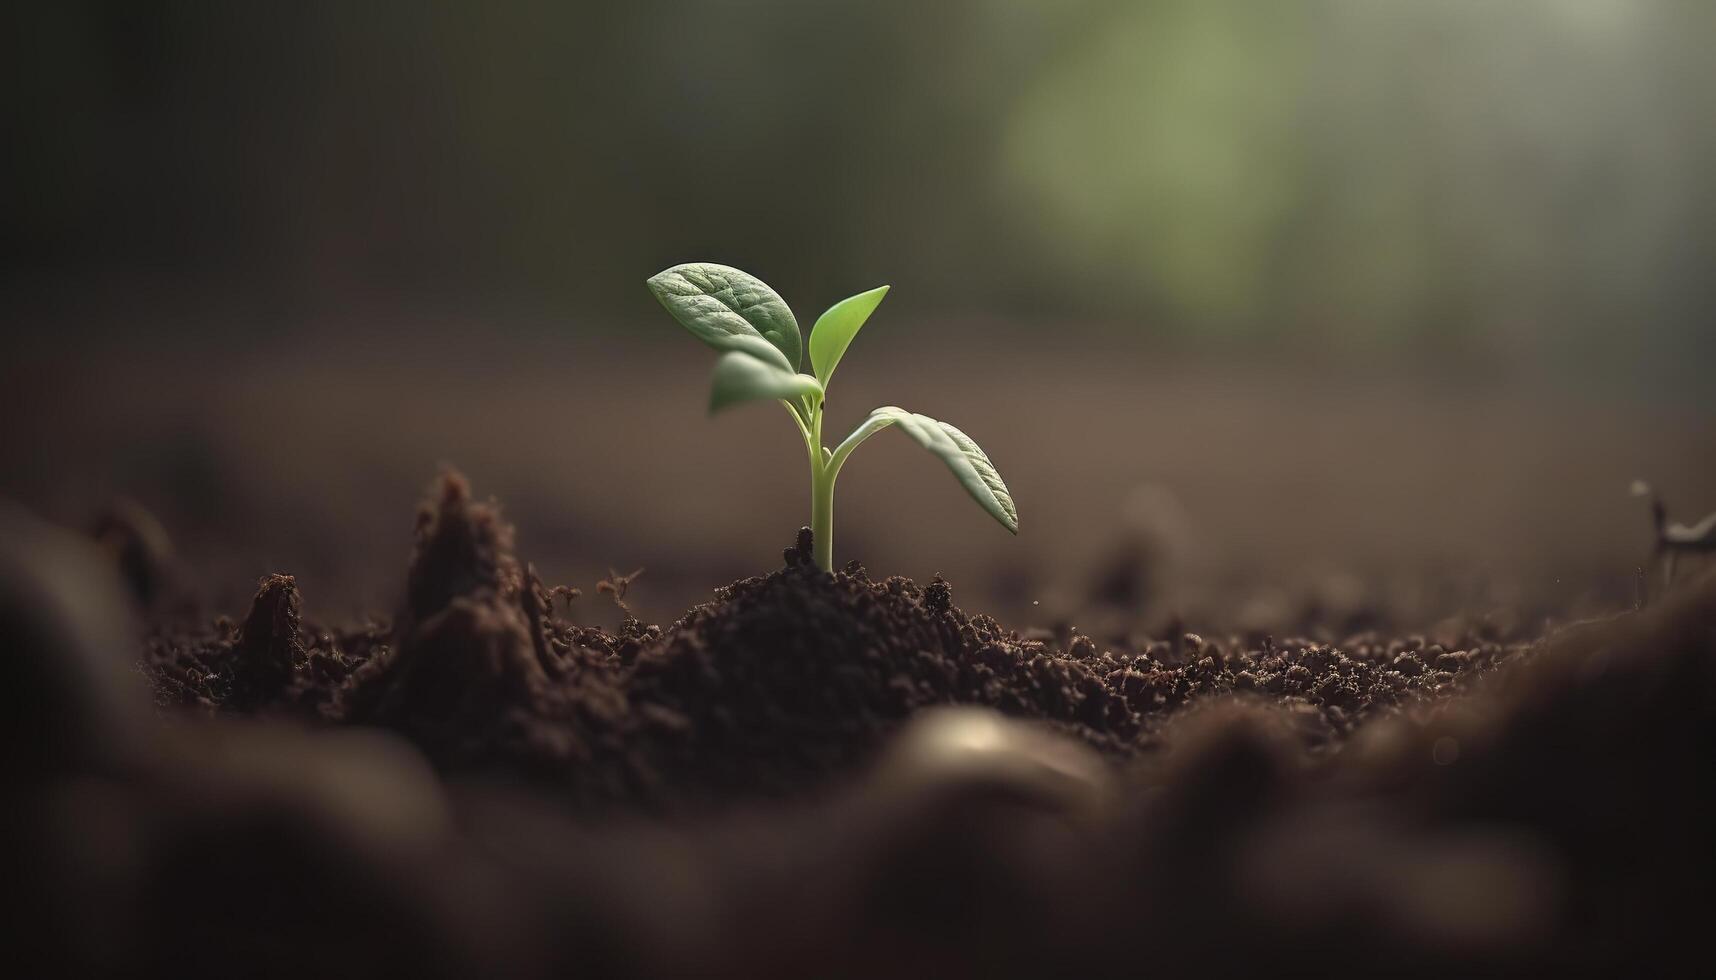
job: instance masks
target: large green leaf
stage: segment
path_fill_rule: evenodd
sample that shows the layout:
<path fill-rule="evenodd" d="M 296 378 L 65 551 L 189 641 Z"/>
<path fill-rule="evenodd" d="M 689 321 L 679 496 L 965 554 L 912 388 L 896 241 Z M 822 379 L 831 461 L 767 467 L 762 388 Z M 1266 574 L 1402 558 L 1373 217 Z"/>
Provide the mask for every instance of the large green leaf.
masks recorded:
<path fill-rule="evenodd" d="M 822 388 L 814 377 L 793 372 L 743 352 L 729 352 L 718 358 L 712 377 L 709 409 L 712 414 L 732 405 L 747 401 L 765 399 L 794 401 L 804 396 L 820 396 Z"/>
<path fill-rule="evenodd" d="M 802 354 L 802 341 L 795 317 L 783 299 L 762 281 L 737 269 L 713 263 L 687 263 L 664 270 L 648 280 L 648 287 L 665 308 L 690 332 L 709 345 L 721 351 L 740 350 L 775 362 L 790 371 L 796 371 Z"/>
<path fill-rule="evenodd" d="M 945 463 L 973 499 L 1009 531 L 1016 534 L 1018 529 L 1017 512 L 1014 501 L 997 471 L 981 448 L 960 430 L 950 424 L 892 406 L 877 408 L 835 451 L 831 461 L 838 467 L 856 447 L 872 435 L 890 426 L 898 426 L 917 442 Z"/>
<path fill-rule="evenodd" d="M 825 387 L 852 340 L 888 292 L 889 286 L 884 285 L 840 301 L 819 317 L 814 326 L 808 344 L 810 358 L 815 374 Z"/>

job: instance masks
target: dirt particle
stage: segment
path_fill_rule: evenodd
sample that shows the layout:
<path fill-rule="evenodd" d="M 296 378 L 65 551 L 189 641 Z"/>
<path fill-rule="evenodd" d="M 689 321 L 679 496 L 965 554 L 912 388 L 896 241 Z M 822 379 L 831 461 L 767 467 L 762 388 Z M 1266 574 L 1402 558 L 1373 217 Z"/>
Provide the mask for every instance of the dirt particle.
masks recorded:
<path fill-rule="evenodd" d="M 1443 653 L 1437 656 L 1433 662 L 1438 671 L 1457 672 L 1467 667 L 1470 661 L 1470 654 L 1464 651 L 1457 651 Z"/>
<path fill-rule="evenodd" d="M 814 563 L 814 546 L 812 529 L 805 525 L 797 531 L 793 545 L 783 551 L 783 559 L 785 564 L 790 567 L 807 566 Z"/>
<path fill-rule="evenodd" d="M 951 587 L 941 575 L 937 574 L 929 585 L 924 588 L 924 607 L 932 613 L 946 613 L 951 607 L 952 592 Z"/>
<path fill-rule="evenodd" d="M 1425 673 L 1425 666 L 1423 662 L 1415 653 L 1402 653 L 1392 659 L 1393 669 L 1403 675 L 1409 677 L 1417 677 Z"/>

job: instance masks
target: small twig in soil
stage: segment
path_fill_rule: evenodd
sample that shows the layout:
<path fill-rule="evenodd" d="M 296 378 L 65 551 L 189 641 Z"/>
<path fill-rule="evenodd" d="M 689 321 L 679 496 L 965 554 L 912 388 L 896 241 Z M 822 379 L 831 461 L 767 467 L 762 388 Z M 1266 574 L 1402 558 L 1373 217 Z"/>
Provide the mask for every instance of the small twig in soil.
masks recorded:
<path fill-rule="evenodd" d="M 1665 590 L 1672 587 L 1679 558 L 1684 554 L 1716 553 L 1716 513 L 1711 513 L 1692 526 L 1668 522 L 1665 504 L 1650 485 L 1641 480 L 1634 480 L 1631 489 L 1633 496 L 1649 498 L 1654 532 L 1653 561 L 1663 566 L 1663 586 Z"/>
<path fill-rule="evenodd" d="M 550 602 L 558 597 L 564 600 L 569 611 L 573 600 L 579 598 L 582 594 L 581 590 L 570 586 L 560 585 L 549 588 L 548 595 Z"/>
<path fill-rule="evenodd" d="M 646 570 L 641 567 L 626 575 L 622 575 L 610 567 L 610 577 L 598 582 L 596 588 L 599 593 L 611 596 L 615 604 L 627 618 L 636 618 L 624 599 L 630 585 Z"/>

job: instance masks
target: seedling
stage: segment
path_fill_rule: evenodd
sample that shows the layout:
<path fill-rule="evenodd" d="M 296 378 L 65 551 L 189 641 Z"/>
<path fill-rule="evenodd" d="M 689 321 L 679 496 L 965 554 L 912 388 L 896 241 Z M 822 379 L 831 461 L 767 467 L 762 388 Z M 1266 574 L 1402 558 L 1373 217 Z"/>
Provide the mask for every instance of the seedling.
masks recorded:
<path fill-rule="evenodd" d="M 721 353 L 712 375 L 710 414 L 746 401 L 776 400 L 786 407 L 804 441 L 810 465 L 812 488 L 811 513 L 814 559 L 822 570 L 833 570 L 833 491 L 839 472 L 852 452 L 873 434 L 895 425 L 943 462 L 979 505 L 1011 533 L 1018 533 L 1015 503 L 991 461 L 973 440 L 952 425 L 893 406 L 878 407 L 834 450 L 822 446 L 826 389 L 849 344 L 890 289 L 884 285 L 837 302 L 817 319 L 808 342 L 812 374 L 799 373 L 803 344 L 796 319 L 785 301 L 765 283 L 737 269 L 712 263 L 688 263 L 669 268 L 647 280 L 650 290 L 684 328 Z"/>
<path fill-rule="evenodd" d="M 1634 480 L 1631 491 L 1635 497 L 1649 497 L 1655 535 L 1653 558 L 1663 563 L 1664 589 L 1672 586 L 1679 557 L 1684 554 L 1716 553 L 1716 513 L 1710 514 L 1692 526 L 1668 522 L 1665 505 L 1653 489 L 1643 481 Z"/>

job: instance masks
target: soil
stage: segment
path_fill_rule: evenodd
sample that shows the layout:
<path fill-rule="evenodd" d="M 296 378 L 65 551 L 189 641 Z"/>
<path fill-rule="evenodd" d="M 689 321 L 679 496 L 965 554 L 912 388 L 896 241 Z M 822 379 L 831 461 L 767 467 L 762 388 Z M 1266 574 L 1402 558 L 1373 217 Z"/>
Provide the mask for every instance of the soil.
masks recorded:
<path fill-rule="evenodd" d="M 500 510 L 452 472 L 440 478 L 420 511 L 402 599 L 392 615 L 334 629 L 306 620 L 299 584 L 287 573 L 264 577 L 243 618 L 202 623 L 163 609 L 146 548 L 110 547 L 134 596 L 156 602 L 137 665 L 156 705 L 156 722 L 35 780 L 8 836 L 43 897 L 24 924 L 37 951 L 75 972 L 282 975 L 1092 975 L 1665 973 L 1703 951 L 1699 928 L 1715 906 L 1716 576 L 1679 587 L 1640 611 L 1553 629 L 1499 616 L 1446 622 L 1424 635 L 1357 634 L 1332 643 L 1288 636 L 1180 633 L 1109 649 L 1077 631 L 1022 633 L 955 606 L 952 583 L 816 570 L 802 529 L 775 571 L 726 586 L 671 625 L 592 626 L 594 603 L 624 602 L 624 582 L 590 598 L 542 583 Z"/>
<path fill-rule="evenodd" d="M 279 573 L 264 578 L 242 623 L 217 622 L 211 631 L 157 635 L 144 665 L 159 704 L 225 714 L 302 716 L 328 723 L 384 727 L 406 736 L 442 769 L 514 773 L 591 806 L 694 807 L 813 793 L 832 778 L 862 769 L 903 722 L 931 705 L 977 705 L 1045 723 L 1119 761 L 1156 746 L 1161 723 L 1186 705 L 1233 695 L 1280 706 L 1294 717 L 1297 737 L 1309 750 L 1325 750 L 1371 719 L 1446 699 L 1529 648 L 1487 626 L 1434 641 L 1359 634 L 1337 647 L 1300 638 L 1208 638 L 1189 633 L 1122 651 L 1101 650 L 1090 637 L 1029 638 L 952 604 L 952 585 L 938 577 L 923 587 L 901 576 L 874 581 L 857 561 L 830 575 L 814 568 L 808 528 L 784 552 L 782 569 L 733 583 L 665 629 L 628 619 L 616 632 L 576 624 L 514 552 L 514 532 L 495 503 L 475 500 L 464 477 L 448 473 L 420 512 L 403 605 L 393 621 L 344 630 L 305 628 L 297 583 Z"/>

